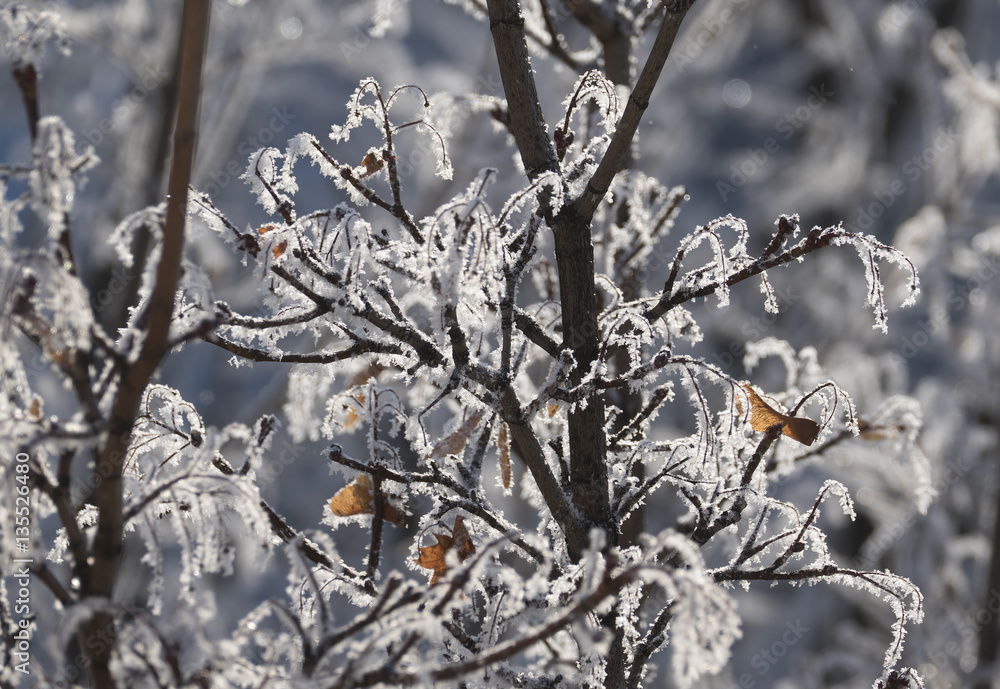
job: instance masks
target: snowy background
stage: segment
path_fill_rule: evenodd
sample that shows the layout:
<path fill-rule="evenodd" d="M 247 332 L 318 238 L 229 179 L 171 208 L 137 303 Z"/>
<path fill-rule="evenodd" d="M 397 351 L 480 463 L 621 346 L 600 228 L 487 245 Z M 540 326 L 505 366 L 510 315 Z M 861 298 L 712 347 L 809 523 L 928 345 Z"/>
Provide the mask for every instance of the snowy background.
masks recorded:
<path fill-rule="evenodd" d="M 910 632 L 904 659 L 936 687 L 970 679 L 979 630 L 1000 602 L 1000 581 L 988 581 L 998 477 L 1000 410 L 1000 295 L 999 67 L 1000 4 L 994 0 L 875 2 L 864 0 L 700 0 L 689 14 L 640 129 L 637 167 L 670 185 L 683 184 L 690 196 L 677 222 L 681 232 L 730 213 L 747 220 L 758 252 L 780 213 L 799 213 L 804 228 L 842 223 L 905 250 L 920 270 L 923 294 L 917 308 L 890 312 L 888 335 L 872 328 L 863 273 L 850 249 L 828 249 L 773 275 L 782 313 L 765 313 L 762 296 L 744 284 L 724 310 L 711 301 L 695 307 L 706 337 L 695 352 L 740 377 L 744 342 L 773 336 L 816 349 L 819 361 L 867 414 L 891 394 L 910 394 L 922 402 L 925 421 L 920 446 L 931 462 L 939 495 L 925 516 L 917 511 L 911 492 L 886 493 L 880 470 L 832 453 L 827 471 L 850 487 L 858 501 L 859 521 L 831 520 L 827 527 L 842 562 L 892 571 L 914 580 L 925 594 L 927 621 Z M 450 4 L 429 0 L 375 2 L 251 1 L 240 9 L 219 3 L 213 13 L 195 181 L 239 227 L 257 227 L 268 218 L 239 179 L 251 152 L 307 131 L 321 137 L 346 116 L 345 101 L 363 77 L 375 77 L 382 85 L 417 84 L 428 93 L 501 95 L 488 25 Z M 161 199 L 173 57 L 180 11 L 178 2 L 127 0 L 120 2 L 38 3 L 62 14 L 72 54 L 46 53 L 39 88 L 42 114 L 58 114 L 102 159 L 75 203 L 74 247 L 104 327 L 120 328 L 135 279 L 118 262 L 107 238 L 121 218 Z M 860 671 L 847 660 L 870 655 L 876 668 L 888 639 L 889 611 L 867 599 L 824 587 L 776 588 L 741 597 L 745 633 L 719 686 L 836 686 Z M 226 352 L 199 343 L 170 358 L 160 378 L 197 404 L 207 424 L 252 423 L 262 412 L 283 415 L 288 368 L 269 364 L 235 370 Z M 400 136 L 406 201 L 417 217 L 430 212 L 488 165 L 500 168 L 497 197 L 518 184 L 514 149 L 486 114 L 452 113 L 449 149 L 456 170 L 452 184 L 431 177 L 425 140 Z M 277 480 L 262 486 L 263 496 L 297 528 L 315 528 L 329 497 L 344 484 L 320 453 L 326 443 L 293 444 L 285 432 L 270 451 L 285 454 Z M 194 254 L 212 278 L 219 297 L 246 314 L 260 302 L 256 279 L 215 236 L 194 232 Z M 244 560 L 235 582 L 220 578 L 218 633 L 285 584 L 283 570 Z M 15 83 L 5 75 L 0 78 L 0 161 L 29 160 L 29 142 Z M 551 129 L 577 76 L 542 54 L 534 55 L 541 99 Z M 300 200 L 308 207 L 333 207 L 341 194 L 314 171 L 300 176 Z M 361 559 L 367 539 L 361 529 L 336 531 L 337 546 L 348 561 Z M 135 552 L 121 583 L 124 597 L 143 595 L 144 575 Z M 341 160 L 360 160 L 373 140 L 356 137 L 339 150 Z M 769 364 L 753 374 L 763 389 L 780 387 L 782 370 Z M 568 24 L 569 45 L 583 48 L 583 30 Z M 389 21 L 383 35 L 371 20 L 377 10 Z M 396 558 L 406 556 L 407 540 L 398 535 Z M 664 261 L 677 248 L 668 241 Z"/>

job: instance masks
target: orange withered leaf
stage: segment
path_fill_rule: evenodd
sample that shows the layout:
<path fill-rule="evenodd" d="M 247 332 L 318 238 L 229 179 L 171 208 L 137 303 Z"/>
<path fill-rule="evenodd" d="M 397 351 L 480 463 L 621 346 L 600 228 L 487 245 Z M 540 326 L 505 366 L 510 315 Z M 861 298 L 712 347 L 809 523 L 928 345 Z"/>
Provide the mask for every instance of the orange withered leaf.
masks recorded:
<path fill-rule="evenodd" d="M 347 407 L 347 418 L 343 425 L 344 429 L 351 429 L 360 421 L 361 417 L 353 407 Z M 360 405 L 364 405 L 365 401 L 365 394 L 360 391 L 353 393 L 353 397 Z"/>
<path fill-rule="evenodd" d="M 767 404 L 747 383 L 743 385 L 749 397 L 751 404 L 751 425 L 754 431 L 765 432 L 770 428 L 778 424 L 784 424 L 782 434 L 808 446 L 814 442 L 820 430 L 819 424 L 808 418 L 790 416 L 777 411 Z M 738 400 L 736 405 L 740 408 Z"/>
<path fill-rule="evenodd" d="M 348 429 L 353 428 L 358 422 L 360 418 L 356 411 L 352 408 L 348 408 L 347 413 L 347 418 L 343 426 Z"/>
<path fill-rule="evenodd" d="M 510 442 L 508 436 L 508 431 L 506 423 L 502 423 L 498 435 L 498 440 L 499 460 L 501 472 L 501 478 L 502 484 L 505 489 L 509 489 L 511 482 L 511 473 Z"/>
<path fill-rule="evenodd" d="M 389 522 L 400 528 L 405 528 L 406 524 L 406 514 L 390 503 L 387 500 L 383 510 L 383 516 L 384 520 Z"/>
<path fill-rule="evenodd" d="M 277 225 L 273 224 L 265 224 L 258 229 L 259 234 L 264 235 L 270 231 L 277 229 Z"/>
<path fill-rule="evenodd" d="M 473 413 L 454 431 L 437 442 L 432 449 L 430 457 L 434 459 L 440 458 L 450 454 L 458 454 L 463 450 L 470 436 L 477 426 L 484 414 L 484 410 L 478 410 Z"/>
<path fill-rule="evenodd" d="M 437 542 L 431 546 L 423 546 L 419 547 L 419 555 L 416 561 L 419 566 L 424 568 L 433 570 L 433 575 L 431 580 L 431 584 L 436 583 L 447 571 L 447 566 L 445 562 L 447 551 L 453 546 L 454 540 L 450 535 L 437 533 L 432 535 L 434 535 Z"/>
<path fill-rule="evenodd" d="M 433 570 L 433 574 L 430 584 L 434 584 L 447 573 L 446 555 L 450 550 L 455 549 L 460 562 L 464 561 L 476 551 L 466 527 L 462 516 L 457 516 L 450 534 L 444 533 L 432 533 L 436 540 L 435 545 L 418 547 L 419 555 L 415 562 L 421 567 Z"/>
<path fill-rule="evenodd" d="M 362 164 L 365 168 L 365 172 L 359 176 L 365 178 L 374 174 L 382 168 L 384 164 L 380 157 L 378 157 L 374 152 L 370 152 L 362 159 Z"/>
<path fill-rule="evenodd" d="M 373 485 L 370 477 L 366 474 L 360 474 L 353 482 L 336 493 L 329 503 L 331 511 L 335 516 L 348 517 L 363 514 L 375 514 L 375 505 Z M 405 515 L 397 508 L 387 501 L 382 514 L 384 519 L 400 527 L 405 527 Z"/>
<path fill-rule="evenodd" d="M 474 554 L 475 550 L 471 537 L 464 523 L 464 517 L 460 516 L 456 516 L 452 531 L 455 546 L 458 552 L 460 561 L 465 561 L 470 555 Z"/>
<path fill-rule="evenodd" d="M 287 248 L 287 241 L 283 241 L 276 245 L 272 249 L 272 253 L 275 259 L 278 259 L 284 253 Z"/>
<path fill-rule="evenodd" d="M 361 474 L 351 483 L 336 493 L 329 503 L 332 513 L 337 516 L 346 517 L 362 514 L 369 514 L 374 513 L 374 501 L 373 488 L 370 477 L 366 474 Z"/>
<path fill-rule="evenodd" d="M 40 421 L 43 415 L 43 400 L 35 394 L 30 400 L 27 412 L 29 418 L 33 421 Z"/>

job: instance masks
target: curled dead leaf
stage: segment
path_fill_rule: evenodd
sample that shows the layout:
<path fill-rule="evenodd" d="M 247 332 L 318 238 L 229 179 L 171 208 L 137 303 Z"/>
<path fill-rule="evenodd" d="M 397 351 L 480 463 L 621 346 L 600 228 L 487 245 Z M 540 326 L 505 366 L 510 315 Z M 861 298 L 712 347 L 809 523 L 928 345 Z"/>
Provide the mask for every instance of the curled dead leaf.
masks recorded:
<path fill-rule="evenodd" d="M 464 522 L 464 517 L 460 516 L 456 516 L 452 531 L 453 538 L 458 552 L 460 561 L 465 561 L 470 555 L 474 554 L 475 550 L 471 537 Z"/>
<path fill-rule="evenodd" d="M 57 366 L 61 368 L 66 368 L 70 366 L 72 357 L 70 348 L 55 348 L 50 344 L 44 344 L 46 353 L 52 362 Z"/>
<path fill-rule="evenodd" d="M 346 429 L 350 429 L 354 427 L 358 422 L 360 418 L 356 411 L 352 408 L 348 408 L 346 421 L 344 422 L 344 426 Z"/>
<path fill-rule="evenodd" d="M 43 415 L 43 409 L 44 405 L 42 399 L 36 395 L 31 398 L 27 411 L 29 419 L 33 421 L 40 421 Z"/>
<path fill-rule="evenodd" d="M 505 489 L 509 489 L 511 484 L 511 470 L 510 443 L 508 435 L 507 423 L 502 423 L 498 435 L 498 446 L 502 485 Z"/>
<path fill-rule="evenodd" d="M 354 374 L 348 382 L 346 387 L 349 389 L 363 385 L 373 378 L 377 380 L 381 373 L 386 370 L 386 367 L 376 362 L 370 362 L 365 367 Z"/>
<path fill-rule="evenodd" d="M 480 420 L 484 414 L 484 410 L 477 410 L 470 415 L 457 429 L 437 442 L 433 447 L 430 456 L 434 460 L 450 454 L 458 454 L 463 450 L 469 438 L 478 425 Z"/>
<path fill-rule="evenodd" d="M 818 435 L 820 428 L 818 423 L 808 418 L 790 416 L 777 411 L 767 404 L 753 389 L 748 383 L 743 386 L 749 397 L 751 405 L 751 425 L 754 431 L 765 432 L 777 424 L 784 424 L 782 434 L 808 446 L 812 444 Z M 742 407 L 737 397 L 737 407 L 742 414 Z"/>
<path fill-rule="evenodd" d="M 331 511 L 337 517 L 348 517 L 363 514 L 375 514 L 375 503 L 373 485 L 370 477 L 366 474 L 360 474 L 353 482 L 336 493 L 329 503 Z M 382 515 L 385 520 L 400 527 L 405 527 L 405 514 L 386 500 Z"/>
<path fill-rule="evenodd" d="M 453 549 L 457 552 L 459 561 L 463 562 L 476 551 L 466 527 L 462 516 L 457 516 L 450 533 L 432 533 L 436 540 L 435 545 L 418 547 L 419 555 L 415 562 L 421 567 L 433 570 L 431 584 L 434 584 L 447 573 L 448 567 L 446 561 L 448 552 Z"/>
<path fill-rule="evenodd" d="M 348 430 L 353 428 L 357 425 L 361 418 L 361 416 L 353 406 L 349 406 L 347 409 L 347 417 L 343 424 L 343 427 Z M 366 398 L 364 392 L 358 391 L 352 395 L 359 405 L 364 405 Z"/>
<path fill-rule="evenodd" d="M 381 170 L 384 164 L 380 157 L 378 157 L 374 152 L 370 152 L 362 159 L 362 164 L 366 171 L 359 176 L 363 179 L 370 176 Z"/>
<path fill-rule="evenodd" d="M 454 544 L 453 538 L 449 535 L 437 533 L 433 534 L 437 542 L 431 546 L 423 546 L 419 547 L 419 555 L 415 562 L 421 567 L 433 570 L 433 575 L 431 580 L 431 584 L 436 583 L 447 571 L 447 566 L 445 562 L 447 552 Z"/>
<path fill-rule="evenodd" d="M 282 241 L 276 245 L 272 248 L 272 252 L 274 259 L 278 259 L 283 255 L 287 248 L 287 241 Z"/>

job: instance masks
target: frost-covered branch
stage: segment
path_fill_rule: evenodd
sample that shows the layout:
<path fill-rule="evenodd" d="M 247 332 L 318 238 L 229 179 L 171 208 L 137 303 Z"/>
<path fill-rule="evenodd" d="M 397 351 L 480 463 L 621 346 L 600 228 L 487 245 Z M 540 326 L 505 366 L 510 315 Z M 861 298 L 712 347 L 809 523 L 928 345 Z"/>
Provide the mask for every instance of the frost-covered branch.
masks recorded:
<path fill-rule="evenodd" d="M 556 170 L 558 166 L 555 150 L 547 132 L 530 63 L 524 32 L 524 22 L 518 2 L 514 0 L 487 0 L 491 32 L 493 36 L 502 81 L 507 99 L 507 112 L 511 130 L 522 158 L 527 176 L 530 180 L 543 173 Z"/>
<path fill-rule="evenodd" d="M 568 624 L 592 611 L 634 579 L 635 574 L 629 570 L 612 576 L 610 563 L 602 581 L 596 589 L 581 599 L 573 606 L 558 617 L 523 636 L 508 642 L 465 662 L 436 669 L 430 672 L 430 678 L 437 681 L 458 679 L 513 657 L 524 650 L 552 636 Z M 354 681 L 354 686 L 369 686 L 382 683 L 400 686 L 410 686 L 424 680 L 423 673 L 398 673 L 389 668 L 385 668 L 368 673 Z"/>
<path fill-rule="evenodd" d="M 919 284 L 913 264 L 899 252 L 870 237 L 849 232 L 839 227 L 825 228 L 815 228 L 804 238 L 790 248 L 776 255 L 777 247 L 787 237 L 796 235 L 797 217 L 782 216 L 778 222 L 778 231 L 760 258 L 728 274 L 722 279 L 702 280 L 675 289 L 674 283 L 683 253 L 678 254 L 664 289 L 655 304 L 644 311 L 643 315 L 648 321 L 659 318 L 676 306 L 697 298 L 707 296 L 778 266 L 789 263 L 819 249 L 832 245 L 853 243 L 865 259 L 869 285 L 868 303 L 874 307 L 876 318 L 875 326 L 884 330 L 887 313 L 882 295 L 882 285 L 877 268 L 877 258 L 882 257 L 897 263 L 910 272 L 907 288 L 909 293 L 904 304 L 911 304 L 919 292 Z"/>
<path fill-rule="evenodd" d="M 692 2 L 679 3 L 669 3 L 649 56 L 630 94 L 624 111 L 615 128 L 615 132 L 597 169 L 586 185 L 586 189 L 574 203 L 574 214 L 583 222 L 587 222 L 592 216 L 599 202 L 605 197 L 615 177 L 622 169 L 643 116 L 649 104 L 652 93 L 675 40 L 681 24 Z"/>

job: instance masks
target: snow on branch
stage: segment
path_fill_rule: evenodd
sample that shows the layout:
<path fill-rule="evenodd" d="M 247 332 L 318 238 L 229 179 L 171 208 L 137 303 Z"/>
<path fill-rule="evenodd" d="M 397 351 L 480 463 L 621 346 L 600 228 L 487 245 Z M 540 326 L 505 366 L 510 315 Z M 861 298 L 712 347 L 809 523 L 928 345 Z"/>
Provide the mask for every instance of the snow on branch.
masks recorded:
<path fill-rule="evenodd" d="M 745 238 L 738 241 L 730 251 L 734 260 L 731 267 L 727 267 L 719 244 L 716 249 L 716 261 L 702 268 L 689 271 L 677 283 L 681 263 L 690 247 L 682 244 L 672 265 L 671 272 L 657 301 L 643 313 L 650 320 L 661 317 L 677 305 L 716 292 L 724 301 L 729 287 L 757 275 L 766 275 L 767 270 L 795 261 L 800 261 L 805 255 L 827 246 L 849 244 L 853 245 L 864 263 L 868 285 L 867 304 L 873 307 L 875 318 L 874 328 L 887 332 L 888 311 L 884 299 L 884 288 L 881 278 L 879 262 L 886 261 L 898 265 L 909 273 L 906 287 L 907 295 L 901 305 L 908 306 L 914 304 L 919 293 L 919 280 L 915 266 L 904 254 L 870 236 L 846 231 L 839 226 L 824 228 L 815 227 L 806 236 L 793 246 L 785 248 L 788 239 L 798 234 L 798 216 L 783 216 L 777 221 L 778 232 L 773 235 L 771 243 L 757 260 L 749 260 L 745 253 Z M 716 237 L 707 225 L 703 233 Z M 745 237 L 745 229 L 738 234 L 741 238 Z"/>

